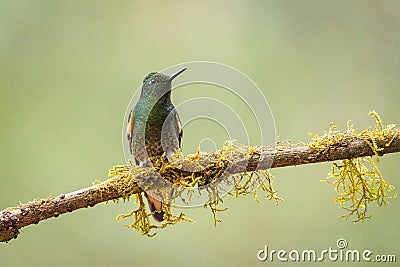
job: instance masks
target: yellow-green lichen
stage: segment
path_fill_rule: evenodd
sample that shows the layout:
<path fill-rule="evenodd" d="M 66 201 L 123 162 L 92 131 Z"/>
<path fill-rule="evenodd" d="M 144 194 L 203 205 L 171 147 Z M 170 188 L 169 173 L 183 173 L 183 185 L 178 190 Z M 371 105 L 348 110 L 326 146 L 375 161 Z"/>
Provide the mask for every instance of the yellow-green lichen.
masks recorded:
<path fill-rule="evenodd" d="M 231 192 L 229 192 L 230 196 L 237 198 L 252 193 L 255 201 L 260 202 L 260 200 L 258 196 L 258 192 L 262 191 L 265 195 L 265 200 L 274 200 L 276 205 L 278 205 L 279 201 L 283 201 L 285 200 L 277 196 L 278 191 L 273 188 L 272 181 L 273 177 L 269 171 L 270 170 L 258 170 L 260 171 L 247 172 L 239 174 L 233 174 L 234 179 L 235 183 Z M 203 206 L 210 209 L 213 215 L 214 225 L 215 227 L 218 222 L 223 222 L 217 218 L 217 213 L 226 211 L 228 209 L 219 207 L 223 201 L 222 197 L 217 196 L 216 199 L 214 195 L 214 198 L 210 198 L 209 202 Z"/>
<path fill-rule="evenodd" d="M 256 200 L 259 201 L 257 193 L 260 189 L 266 192 L 266 199 L 272 199 L 277 203 L 282 199 L 276 196 L 277 191 L 272 188 L 272 176 L 268 171 L 264 170 L 253 172 L 245 172 L 241 174 L 228 175 L 224 174 L 228 166 L 231 162 L 231 158 L 240 154 L 251 154 L 260 152 L 258 148 L 251 146 L 244 148 L 234 141 L 227 141 L 221 150 L 215 152 L 212 158 L 208 155 L 198 152 L 194 155 L 190 155 L 183 161 L 181 155 L 177 155 L 169 161 L 165 161 L 165 157 L 153 158 L 153 162 L 154 168 L 144 168 L 136 167 L 130 164 L 126 165 L 116 166 L 109 171 L 109 178 L 101 190 L 108 193 L 115 191 L 125 200 L 129 200 L 131 197 L 135 198 L 138 208 L 133 210 L 127 214 L 122 214 L 117 216 L 117 220 L 129 218 L 133 218 L 133 222 L 125 225 L 136 230 L 142 234 L 150 237 L 155 235 L 154 229 L 162 229 L 168 226 L 176 224 L 182 221 L 193 222 L 182 213 L 177 216 L 173 215 L 169 208 L 164 203 L 162 209 L 165 214 L 165 219 L 162 223 L 158 224 L 152 221 L 151 214 L 146 208 L 146 204 L 143 200 L 143 193 L 137 184 L 137 179 L 150 176 L 156 173 L 160 175 L 165 179 L 173 182 L 174 188 L 172 203 L 178 198 L 185 203 L 190 203 L 191 192 L 188 188 L 194 190 L 206 185 L 212 185 L 203 189 L 208 195 L 208 200 L 204 207 L 209 208 L 213 215 L 214 225 L 222 221 L 217 218 L 217 213 L 227 210 L 227 208 L 219 208 L 223 201 L 222 196 L 218 186 L 218 182 L 225 182 L 232 186 L 231 196 L 237 197 L 253 193 Z M 189 195 L 184 195 L 183 192 L 189 192 Z"/>
<path fill-rule="evenodd" d="M 396 197 L 395 187 L 384 180 L 381 173 L 378 168 L 377 164 L 380 159 L 379 152 L 385 148 L 377 145 L 377 141 L 390 140 L 384 145 L 386 147 L 390 145 L 397 133 L 392 133 L 396 125 L 391 124 L 384 127 L 381 118 L 374 110 L 368 114 L 375 118 L 376 124 L 373 129 L 368 128 L 359 133 L 348 121 L 346 132 L 341 133 L 333 130 L 337 127 L 331 123 L 330 130 L 321 136 L 311 134 L 313 141 L 307 145 L 311 148 L 316 149 L 321 153 L 325 153 L 338 144 L 345 145 L 349 141 L 356 139 L 362 140 L 369 145 L 375 155 L 374 159 L 370 156 L 351 159 L 344 159 L 339 163 L 333 163 L 331 170 L 328 175 L 328 178 L 322 181 L 334 186 L 337 195 L 334 199 L 347 213 L 340 217 L 346 219 L 353 218 L 353 222 L 363 221 L 371 216 L 367 213 L 369 204 L 376 202 L 378 207 L 388 204 L 387 200 Z"/>
<path fill-rule="evenodd" d="M 374 161 L 371 157 L 362 157 L 364 158 L 348 159 L 342 160 L 341 165 L 337 164 L 333 164 L 328 179 L 323 181 L 333 185 L 338 196 L 334 198 L 335 202 L 339 203 L 348 213 L 340 217 L 346 219 L 348 219 L 353 216 L 355 217 L 354 222 L 363 221 L 371 216 L 367 214 L 368 205 L 373 202 L 376 202 L 379 207 L 387 203 L 387 199 L 396 197 L 395 188 L 384 180 L 381 173 Z"/>
<path fill-rule="evenodd" d="M 124 200 L 128 200 L 132 197 L 134 197 L 139 208 L 133 210 L 127 214 L 122 214 L 117 216 L 117 221 L 123 218 L 133 217 L 133 222 L 130 224 L 125 224 L 126 227 L 133 228 L 142 234 L 151 237 L 156 234 L 151 232 L 154 229 L 162 229 L 170 225 L 173 225 L 183 221 L 191 222 L 191 220 L 185 217 L 186 216 L 182 213 L 178 216 L 174 216 L 166 205 L 163 203 L 162 209 L 166 217 L 164 222 L 159 225 L 153 224 L 150 218 L 152 214 L 146 210 L 146 206 L 143 200 L 143 193 L 136 182 L 135 177 L 145 177 L 151 175 L 154 171 L 150 170 L 150 171 L 145 168 L 135 167 L 132 164 L 116 166 L 109 171 L 109 179 L 107 185 L 102 189 L 107 192 L 116 190 L 120 196 L 121 195 Z"/>
<path fill-rule="evenodd" d="M 185 214 L 181 213 L 179 216 L 175 216 L 171 213 L 169 208 L 163 203 L 162 209 L 165 215 L 165 220 L 162 224 L 158 225 L 152 223 L 150 218 L 152 214 L 147 212 L 145 203 L 143 199 L 142 193 L 137 193 L 133 195 L 136 199 L 136 201 L 139 205 L 138 209 L 134 210 L 127 214 L 121 214 L 117 216 L 116 220 L 118 221 L 123 218 L 128 218 L 133 216 L 134 221 L 130 224 L 125 224 L 125 227 L 132 228 L 146 236 L 151 237 L 155 236 L 157 234 L 150 232 L 154 229 L 162 229 L 168 226 L 176 224 L 182 221 L 193 222 L 191 219 L 185 217 Z"/>

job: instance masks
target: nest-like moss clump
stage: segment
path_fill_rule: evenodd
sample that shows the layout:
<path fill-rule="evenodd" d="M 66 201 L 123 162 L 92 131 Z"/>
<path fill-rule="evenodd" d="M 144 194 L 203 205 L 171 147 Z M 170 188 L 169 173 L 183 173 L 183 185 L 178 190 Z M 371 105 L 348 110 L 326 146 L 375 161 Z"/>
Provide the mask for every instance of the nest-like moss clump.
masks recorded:
<path fill-rule="evenodd" d="M 214 225 L 222 220 L 217 218 L 217 213 L 227 210 L 224 208 L 220 208 L 222 201 L 222 194 L 218 187 L 220 183 L 226 183 L 230 184 L 232 189 L 229 193 L 230 196 L 237 197 L 249 194 L 253 194 L 254 198 L 259 201 L 257 193 L 260 190 L 266 192 L 266 199 L 274 200 L 276 204 L 282 199 L 277 196 L 277 192 L 272 185 L 272 176 L 268 170 L 262 170 L 251 172 L 245 172 L 238 174 L 231 174 L 227 172 L 233 157 L 237 157 L 238 154 L 247 155 L 258 153 L 258 148 L 251 146 L 242 146 L 233 141 L 227 141 L 224 145 L 222 149 L 211 154 L 204 154 L 200 152 L 188 156 L 183 159 L 182 155 L 177 154 L 172 160 L 166 161 L 164 157 L 152 158 L 154 168 L 147 168 L 137 167 L 131 164 L 118 166 L 109 171 L 109 179 L 102 190 L 109 192 L 115 190 L 118 194 L 122 195 L 124 200 L 129 200 L 130 197 L 134 197 L 139 207 L 128 214 L 122 214 L 117 216 L 117 220 L 125 218 L 133 217 L 133 222 L 125 226 L 135 229 L 146 236 L 155 236 L 153 229 L 161 229 L 178 223 L 182 221 L 191 222 L 192 220 L 188 218 L 182 213 L 176 216 L 172 214 L 169 207 L 164 203 L 162 209 L 164 212 L 164 221 L 159 224 L 153 223 L 151 217 L 151 213 L 147 211 L 143 196 L 142 190 L 146 190 L 146 188 L 139 188 L 137 181 L 143 177 L 150 177 L 159 175 L 173 184 L 174 190 L 174 194 L 168 202 L 173 203 L 177 198 L 186 203 L 190 203 L 192 190 L 202 190 L 208 194 L 208 199 L 203 207 L 210 208 L 214 219 Z M 147 181 L 150 189 L 153 185 L 151 179 Z M 208 187 L 203 188 L 206 185 L 211 185 Z"/>

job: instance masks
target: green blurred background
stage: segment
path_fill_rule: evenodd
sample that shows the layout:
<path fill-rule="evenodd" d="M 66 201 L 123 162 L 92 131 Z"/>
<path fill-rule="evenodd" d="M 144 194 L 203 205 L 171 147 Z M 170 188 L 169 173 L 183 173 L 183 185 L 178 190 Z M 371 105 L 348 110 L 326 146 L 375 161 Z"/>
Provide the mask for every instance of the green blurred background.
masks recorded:
<path fill-rule="evenodd" d="M 308 132 L 320 133 L 328 128 L 331 121 L 344 128 L 348 119 L 361 129 L 375 122 L 366 115 L 375 108 L 387 123 L 399 123 L 400 74 L 400 2 L 392 1 L 112 1 L 2 1 L 0 5 L 0 148 L 0 210 L 36 198 L 70 192 L 90 185 L 95 180 L 105 180 L 109 167 L 124 163 L 121 142 L 122 119 L 129 101 L 147 73 L 186 61 L 207 60 L 228 64 L 244 72 L 260 86 L 269 101 L 281 139 L 308 140 Z M 334 194 L 331 187 L 320 182 L 331 168 L 328 163 L 272 170 L 276 177 L 275 186 L 286 201 L 277 207 L 271 202 L 256 203 L 251 196 L 223 202 L 230 210 L 220 216 L 224 222 L 214 229 L 211 216 L 201 209 L 187 210 L 187 214 L 197 218 L 194 224 L 182 223 L 161 232 L 151 240 L 115 222 L 115 216 L 131 209 L 134 202 L 102 204 L 24 228 L 18 239 L 0 245 L 0 266 L 99 266 L 122 265 L 163 266 L 200 266 L 287 265 L 291 263 L 259 262 L 255 254 L 266 245 L 273 249 L 325 249 L 336 246 L 336 239 L 346 237 L 350 249 L 371 249 L 377 254 L 395 254 L 399 257 L 399 200 L 392 200 L 388 207 L 369 209 L 374 219 L 356 224 L 337 219 L 343 212 L 332 200 Z M 399 189 L 399 155 L 386 155 L 379 164 L 384 177 Z"/>

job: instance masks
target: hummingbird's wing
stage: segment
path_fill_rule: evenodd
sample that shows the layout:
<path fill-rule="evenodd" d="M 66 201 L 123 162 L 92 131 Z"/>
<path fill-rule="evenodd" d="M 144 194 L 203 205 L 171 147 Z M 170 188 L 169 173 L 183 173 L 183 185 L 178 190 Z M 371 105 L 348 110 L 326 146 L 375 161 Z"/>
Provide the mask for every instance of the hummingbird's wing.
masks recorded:
<path fill-rule="evenodd" d="M 177 132 L 178 137 L 179 149 L 181 152 L 182 150 L 182 143 L 183 131 L 179 116 L 177 112 L 175 112 L 175 124 Z"/>
<path fill-rule="evenodd" d="M 129 142 L 130 153 L 133 154 L 133 142 L 132 142 L 134 126 L 134 113 L 132 109 L 128 117 L 127 134 L 128 144 Z"/>

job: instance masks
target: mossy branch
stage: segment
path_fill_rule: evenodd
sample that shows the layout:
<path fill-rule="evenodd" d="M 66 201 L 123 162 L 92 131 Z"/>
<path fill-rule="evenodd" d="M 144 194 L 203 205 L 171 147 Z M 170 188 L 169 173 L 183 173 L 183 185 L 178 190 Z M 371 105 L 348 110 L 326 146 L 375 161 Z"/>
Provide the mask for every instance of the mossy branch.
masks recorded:
<path fill-rule="evenodd" d="M 161 171 L 179 176 L 180 184 L 187 185 L 203 182 L 210 182 L 206 179 L 220 172 L 219 166 L 231 174 L 254 172 L 258 169 L 265 169 L 333 161 L 360 158 L 371 156 L 381 156 L 385 154 L 400 152 L 400 129 L 390 125 L 384 129 L 379 117 L 376 117 L 377 125 L 373 131 L 368 130 L 359 133 L 349 125 L 347 131 L 341 133 L 333 131 L 334 126 L 322 136 L 312 135 L 312 142 L 295 146 L 278 144 L 275 148 L 234 145 L 247 153 L 227 153 L 226 147 L 212 153 L 191 155 L 179 159 L 181 165 L 201 167 L 201 171 L 194 171 L 200 179 L 194 180 L 193 172 L 187 171 L 175 171 L 173 166 L 163 166 Z M 66 194 L 42 199 L 36 199 L 16 207 L 8 208 L 0 212 L 0 242 L 6 242 L 18 236 L 21 228 L 32 224 L 36 224 L 43 220 L 83 208 L 92 207 L 100 203 L 121 198 L 125 200 L 136 194 L 142 209 L 144 205 L 140 194 L 142 190 L 135 181 L 149 176 L 157 170 L 153 168 L 136 167 L 129 165 L 115 166 L 109 173 L 110 179 L 92 186 Z M 355 207 L 350 207 L 351 212 L 355 213 L 366 198 L 352 200 Z M 168 225 L 180 220 L 187 220 L 181 215 L 177 217 L 168 217 Z M 265 158 L 273 158 L 272 166 L 259 164 Z M 272 198 L 276 199 L 270 183 L 270 189 L 266 188 Z M 342 180 L 334 184 L 339 194 L 338 184 L 344 182 Z M 346 190 L 344 197 L 352 197 Z M 381 198 L 385 196 L 383 191 L 383 196 L 378 194 L 374 197 Z M 245 187 L 235 187 L 238 192 Z M 149 235 L 149 226 L 145 233 Z M 226 170 L 226 163 L 231 166 Z M 218 202 L 210 203 L 210 207 Z M 215 217 L 216 206 L 213 211 Z M 144 210 L 138 209 L 136 213 Z M 259 155 L 264 155 L 263 159 Z"/>

